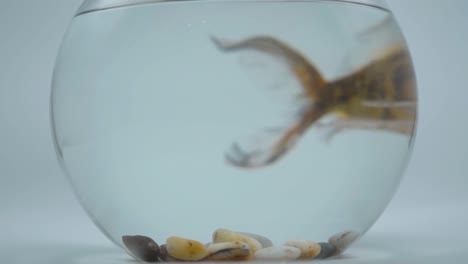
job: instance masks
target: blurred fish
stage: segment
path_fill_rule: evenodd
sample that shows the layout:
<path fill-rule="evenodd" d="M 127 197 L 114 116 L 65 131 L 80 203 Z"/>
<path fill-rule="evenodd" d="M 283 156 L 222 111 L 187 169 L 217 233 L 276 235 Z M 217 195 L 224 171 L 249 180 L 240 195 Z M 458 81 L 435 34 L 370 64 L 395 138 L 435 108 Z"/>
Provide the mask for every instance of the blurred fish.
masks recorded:
<path fill-rule="evenodd" d="M 328 129 L 325 139 L 330 140 L 335 134 L 346 129 L 365 129 L 378 130 L 409 135 L 413 133 L 416 114 L 416 84 L 411 59 L 405 47 L 397 46 L 374 58 L 367 64 L 347 75 L 334 80 L 326 80 L 318 69 L 298 51 L 281 41 L 269 36 L 257 36 L 237 42 L 232 42 L 213 37 L 212 40 L 222 52 L 248 51 L 260 52 L 269 56 L 287 68 L 289 74 L 297 81 L 301 91 L 293 96 L 298 100 L 292 102 L 295 113 L 286 124 L 272 128 L 268 126 L 261 130 L 253 132 L 249 142 L 242 144 L 240 140 L 234 141 L 226 154 L 226 161 L 234 166 L 248 168 L 262 167 L 273 163 L 285 155 L 299 140 L 311 125 Z M 333 120 L 326 123 L 318 121 L 326 115 L 335 116 Z"/>

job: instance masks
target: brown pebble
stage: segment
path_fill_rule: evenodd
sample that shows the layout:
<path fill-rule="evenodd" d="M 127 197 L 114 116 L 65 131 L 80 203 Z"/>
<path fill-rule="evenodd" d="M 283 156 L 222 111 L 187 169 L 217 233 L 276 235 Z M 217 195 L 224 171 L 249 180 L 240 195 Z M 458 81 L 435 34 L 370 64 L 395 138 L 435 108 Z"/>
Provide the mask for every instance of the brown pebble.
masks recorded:
<path fill-rule="evenodd" d="M 157 262 L 160 254 L 160 248 L 157 243 L 150 238 L 143 236 L 138 235 L 134 236 L 122 236 L 122 240 L 124 244 L 127 248 L 131 255 L 140 260 L 146 262 Z"/>

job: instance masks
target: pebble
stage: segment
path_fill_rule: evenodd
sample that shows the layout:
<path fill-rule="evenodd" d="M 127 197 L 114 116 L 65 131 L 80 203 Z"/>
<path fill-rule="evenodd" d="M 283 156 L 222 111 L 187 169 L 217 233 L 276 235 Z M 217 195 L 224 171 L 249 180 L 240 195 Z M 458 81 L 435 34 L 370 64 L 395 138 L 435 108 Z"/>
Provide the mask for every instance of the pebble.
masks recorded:
<path fill-rule="evenodd" d="M 201 260 L 209 255 L 207 248 L 200 242 L 179 237 L 169 237 L 166 241 L 166 248 L 169 256 L 178 260 L 195 261 Z"/>
<path fill-rule="evenodd" d="M 297 248 L 301 251 L 301 255 L 300 258 L 303 259 L 311 259 L 316 257 L 320 253 L 321 249 L 320 245 L 315 242 L 306 240 L 290 240 L 284 245 Z"/>
<path fill-rule="evenodd" d="M 162 261 L 167 262 L 173 262 L 180 261 L 182 260 L 178 260 L 172 257 L 168 254 L 167 249 L 165 244 L 164 244 L 160 246 L 160 254 L 159 256 Z"/>
<path fill-rule="evenodd" d="M 325 259 L 334 256 L 337 251 L 337 248 L 333 245 L 329 243 L 325 242 L 320 242 L 322 243 L 317 243 L 320 245 L 321 249 L 319 255 L 318 255 L 314 258 L 319 259 Z"/>
<path fill-rule="evenodd" d="M 293 260 L 298 259 L 301 255 L 301 250 L 295 247 L 285 246 L 274 246 L 272 247 L 264 248 L 257 251 L 256 251 L 254 255 L 255 259 L 260 260 Z"/>
<path fill-rule="evenodd" d="M 254 253 L 262 247 L 261 243 L 254 238 L 253 238 L 249 236 L 238 233 L 225 229 L 217 229 L 213 234 L 213 243 L 217 243 L 230 242 L 240 241 L 248 244 L 249 248 L 253 254 Z"/>
<path fill-rule="evenodd" d="M 343 251 L 350 245 L 359 237 L 359 233 L 358 233 L 354 231 L 345 231 L 340 233 L 339 233 L 330 237 L 328 242 L 336 247 L 338 251 L 342 252 Z"/>
<path fill-rule="evenodd" d="M 237 242 L 233 242 L 215 243 L 210 245 L 207 249 L 210 255 L 203 260 L 215 261 L 228 260 L 246 260 L 251 256 L 250 250 L 248 244 L 240 241 L 235 241 Z"/>
<path fill-rule="evenodd" d="M 244 232 L 236 232 L 239 234 L 247 236 L 255 239 L 261 244 L 262 248 L 271 247 L 273 246 L 273 244 L 271 240 L 263 236 L 256 234 Z"/>
<path fill-rule="evenodd" d="M 123 236 L 122 239 L 123 243 L 131 254 L 133 256 L 139 260 L 146 262 L 154 262 L 158 261 L 158 257 L 160 253 L 160 248 L 157 243 L 148 237 L 136 235 L 137 236 Z"/>

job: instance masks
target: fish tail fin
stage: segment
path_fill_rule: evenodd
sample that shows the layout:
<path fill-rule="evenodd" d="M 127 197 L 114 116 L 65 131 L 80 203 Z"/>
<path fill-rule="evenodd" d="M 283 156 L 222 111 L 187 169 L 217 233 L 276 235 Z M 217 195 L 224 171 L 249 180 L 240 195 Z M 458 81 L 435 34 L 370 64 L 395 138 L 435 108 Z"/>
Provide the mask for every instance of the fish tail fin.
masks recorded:
<path fill-rule="evenodd" d="M 295 112 L 294 116 L 288 120 L 287 124 L 271 129 L 265 128 L 252 134 L 246 141 L 238 140 L 234 142 L 226 153 L 226 162 L 237 167 L 250 168 L 264 167 L 273 163 L 283 157 L 294 146 L 311 124 L 321 118 L 327 111 L 327 106 L 323 97 L 326 86 L 326 82 L 323 76 L 316 67 L 309 62 L 303 54 L 279 40 L 268 36 L 258 36 L 235 42 L 225 40 L 212 36 L 211 39 L 215 45 L 223 52 L 229 52 L 249 50 L 262 53 L 271 57 L 285 67 L 289 75 L 293 77 L 298 85 L 299 91 L 294 94 L 294 103 L 293 108 Z M 293 87 L 288 87 L 288 91 L 294 92 Z"/>
<path fill-rule="evenodd" d="M 264 167 L 270 165 L 284 156 L 294 146 L 311 124 L 320 119 L 326 112 L 326 110 L 314 105 L 308 109 L 301 118 L 291 125 L 287 127 L 264 136 L 262 140 L 245 145 L 238 142 L 233 143 L 231 147 L 226 154 L 225 157 L 228 164 L 238 167 L 247 168 L 255 168 Z"/>

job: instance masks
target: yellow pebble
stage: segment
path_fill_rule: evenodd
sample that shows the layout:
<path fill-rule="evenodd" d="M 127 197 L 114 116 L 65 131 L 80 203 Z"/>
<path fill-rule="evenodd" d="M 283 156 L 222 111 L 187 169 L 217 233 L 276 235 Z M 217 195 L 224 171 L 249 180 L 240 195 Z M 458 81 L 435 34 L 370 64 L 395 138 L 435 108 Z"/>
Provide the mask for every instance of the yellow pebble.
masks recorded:
<path fill-rule="evenodd" d="M 301 254 L 300 258 L 303 259 L 311 259 L 316 257 L 320 253 L 321 249 L 320 245 L 312 241 L 304 240 L 290 240 L 284 245 L 297 248 L 301 250 Z"/>
<path fill-rule="evenodd" d="M 213 243 L 217 243 L 230 242 L 240 241 L 245 243 L 248 245 L 251 252 L 254 253 L 258 250 L 262 248 L 262 246 L 260 242 L 253 238 L 246 235 L 244 235 L 225 229 L 217 229 L 213 234 Z"/>
<path fill-rule="evenodd" d="M 200 242 L 179 237 L 169 237 L 166 241 L 166 248 L 169 255 L 174 258 L 180 260 L 195 261 L 200 260 L 208 256 L 209 254 L 208 250 L 206 249 L 205 245 Z"/>

